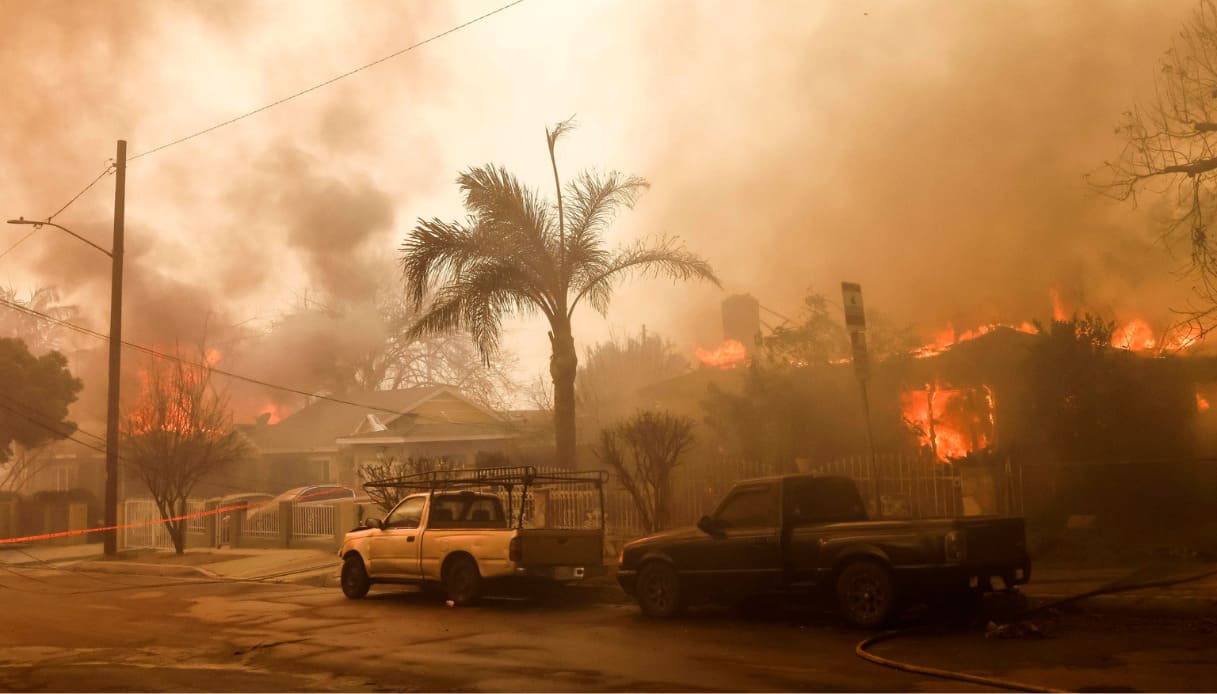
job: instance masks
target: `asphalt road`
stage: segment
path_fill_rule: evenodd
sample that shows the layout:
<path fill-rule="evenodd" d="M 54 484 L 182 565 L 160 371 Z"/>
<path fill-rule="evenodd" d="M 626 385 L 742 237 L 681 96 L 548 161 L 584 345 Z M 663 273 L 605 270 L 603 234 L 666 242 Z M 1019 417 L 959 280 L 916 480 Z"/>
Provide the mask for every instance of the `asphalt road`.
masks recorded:
<path fill-rule="evenodd" d="M 976 687 L 881 668 L 859 660 L 852 652 L 861 635 L 824 615 L 765 609 L 750 613 L 707 611 L 676 621 L 658 622 L 642 618 L 632 605 L 492 600 L 473 608 L 455 608 L 406 589 L 375 589 L 368 599 L 348 602 L 337 589 L 273 583 L 199 582 L 189 579 L 73 572 L 54 568 L 19 568 L 0 573 L 0 689 L 26 691 L 618 691 L 622 690 L 839 691 L 965 691 Z M 884 646 L 885 655 L 935 656 L 937 667 L 960 665 L 951 653 L 965 653 L 963 665 L 983 669 L 985 657 L 1038 647 L 1034 644 L 994 645 L 973 635 L 951 643 L 919 639 Z M 1051 649 L 1056 659 L 1046 667 L 1005 665 L 1006 675 L 1056 677 L 1048 686 L 1120 685 L 1062 663 L 1062 640 Z M 1183 689 L 1207 688 L 1208 678 Z"/>

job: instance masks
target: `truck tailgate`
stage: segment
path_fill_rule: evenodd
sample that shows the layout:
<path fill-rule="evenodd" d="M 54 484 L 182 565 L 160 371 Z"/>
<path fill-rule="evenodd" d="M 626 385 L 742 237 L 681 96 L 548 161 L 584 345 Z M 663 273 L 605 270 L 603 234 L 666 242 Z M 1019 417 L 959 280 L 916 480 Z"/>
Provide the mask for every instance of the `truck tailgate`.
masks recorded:
<path fill-rule="evenodd" d="M 599 529 L 578 530 L 574 529 L 525 529 L 520 531 L 521 551 L 521 563 L 531 566 L 599 566 L 603 561 L 603 532 Z"/>
<path fill-rule="evenodd" d="M 1018 517 L 983 517 L 960 519 L 956 521 L 957 527 L 962 527 L 966 532 L 967 556 L 969 560 L 986 561 L 1019 561 L 1026 556 L 1024 520 Z"/>

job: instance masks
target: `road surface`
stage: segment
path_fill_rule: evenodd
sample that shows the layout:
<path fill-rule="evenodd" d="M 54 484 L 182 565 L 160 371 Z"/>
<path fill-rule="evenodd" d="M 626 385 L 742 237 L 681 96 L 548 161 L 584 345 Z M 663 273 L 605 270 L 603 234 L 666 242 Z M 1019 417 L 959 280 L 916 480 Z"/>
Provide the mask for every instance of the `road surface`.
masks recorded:
<path fill-rule="evenodd" d="M 472 608 L 449 608 L 439 601 L 405 589 L 378 588 L 364 601 L 347 601 L 337 589 L 277 583 L 218 581 L 93 573 L 46 567 L 6 568 L 0 576 L 0 689 L 26 691 L 352 691 L 703 691 L 964 691 L 977 687 L 884 669 L 859 660 L 852 651 L 862 635 L 821 614 L 760 610 L 752 615 L 713 610 L 675 621 L 659 622 L 642 618 L 631 604 L 596 604 L 574 600 L 543 603 L 494 599 Z M 983 669 L 985 654 L 1035 648 L 1035 644 L 1006 644 L 995 650 L 972 634 L 965 645 L 915 640 L 883 646 L 885 655 L 923 659 L 932 648 L 936 666 L 951 666 L 949 653 L 972 648 L 965 665 Z M 1056 659 L 1046 668 L 1005 669 L 1007 675 L 1050 677 L 1045 684 L 1078 688 L 1089 685 L 1117 689 L 1121 682 L 1085 669 L 1070 673 L 1059 642 L 1050 649 Z M 1210 678 L 1180 688 L 1195 689 L 1217 680 Z M 1188 655 L 1201 660 L 1213 653 Z"/>

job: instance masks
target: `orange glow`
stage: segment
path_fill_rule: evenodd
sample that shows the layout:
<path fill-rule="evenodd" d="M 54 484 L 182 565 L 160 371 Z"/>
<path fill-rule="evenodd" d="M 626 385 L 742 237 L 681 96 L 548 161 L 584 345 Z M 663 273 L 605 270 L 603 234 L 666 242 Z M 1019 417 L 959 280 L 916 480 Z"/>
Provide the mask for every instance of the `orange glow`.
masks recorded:
<path fill-rule="evenodd" d="M 991 390 L 986 385 L 982 390 L 945 388 L 927 385 L 924 389 L 908 390 L 901 394 L 902 417 L 917 430 L 920 444 L 931 449 L 938 460 L 942 461 L 967 455 L 971 451 L 985 448 L 992 443 L 994 420 L 994 402 Z"/>
<path fill-rule="evenodd" d="M 275 425 L 289 414 L 287 407 L 273 402 L 268 402 L 259 408 L 257 416 L 268 415 L 267 424 Z"/>
<path fill-rule="evenodd" d="M 1145 351 L 1154 349 L 1157 345 L 1153 332 L 1147 322 L 1141 319 L 1135 319 L 1114 330 L 1111 346 L 1131 351 Z"/>
<path fill-rule="evenodd" d="M 747 358 L 747 350 L 740 341 L 728 339 L 713 351 L 697 348 L 694 354 L 702 364 L 708 367 L 722 369 L 731 369 L 746 364 Z"/>
<path fill-rule="evenodd" d="M 1195 396 L 1196 398 L 1197 412 L 1207 412 L 1210 408 L 1210 403 L 1198 390 Z"/>
<path fill-rule="evenodd" d="M 913 357 L 922 358 L 939 355 L 956 344 L 974 339 L 999 328 L 1006 328 L 1029 334 L 1037 334 L 1038 332 L 1032 323 L 1025 321 L 1017 325 L 1000 323 L 983 325 L 958 334 L 949 323 L 945 329 L 936 333 L 931 342 L 912 351 Z"/>
<path fill-rule="evenodd" d="M 1059 292 L 1055 289 L 1051 289 L 1050 294 L 1053 311 L 1053 319 L 1056 321 L 1065 321 L 1070 317 L 1061 300 Z"/>
<path fill-rule="evenodd" d="M 214 366 L 220 362 L 222 358 L 221 354 L 218 350 L 212 349 L 208 349 L 204 354 L 206 366 Z"/>
<path fill-rule="evenodd" d="M 204 382 L 205 369 L 183 363 L 178 367 L 156 364 L 149 368 L 156 369 L 155 375 L 147 369 L 141 369 L 139 373 L 141 384 L 139 402 L 127 416 L 131 435 L 143 435 L 155 432 L 163 432 L 185 436 L 200 433 L 204 430 L 196 419 L 198 403 L 193 396 Z M 204 356 L 205 360 L 218 359 L 220 353 L 209 350 Z"/>

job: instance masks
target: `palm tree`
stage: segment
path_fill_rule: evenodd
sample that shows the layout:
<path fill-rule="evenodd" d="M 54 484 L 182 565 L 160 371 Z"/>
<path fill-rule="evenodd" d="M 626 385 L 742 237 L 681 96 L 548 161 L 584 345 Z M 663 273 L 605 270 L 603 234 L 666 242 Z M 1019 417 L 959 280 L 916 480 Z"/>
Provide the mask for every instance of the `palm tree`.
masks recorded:
<path fill-rule="evenodd" d="M 408 296 L 416 308 L 428 306 L 407 333 L 415 337 L 461 328 L 469 331 L 483 359 L 488 362 L 497 350 L 503 316 L 542 313 L 548 321 L 551 346 L 550 373 L 554 388 L 554 420 L 559 464 L 573 467 L 575 454 L 575 379 L 578 361 L 571 328 L 572 313 L 585 302 L 604 315 L 617 280 L 630 273 L 684 280 L 695 278 L 719 283 L 709 264 L 669 237 L 612 251 L 606 247 L 604 233 L 620 207 L 631 207 L 647 184 L 646 180 L 614 171 L 604 175 L 585 170 L 562 187 L 554 153 L 557 140 L 573 127 L 570 119 L 546 131 L 557 201 L 552 204 L 500 166 L 491 164 L 466 170 L 457 179 L 470 215 L 465 222 L 420 219 L 400 249 Z"/>

